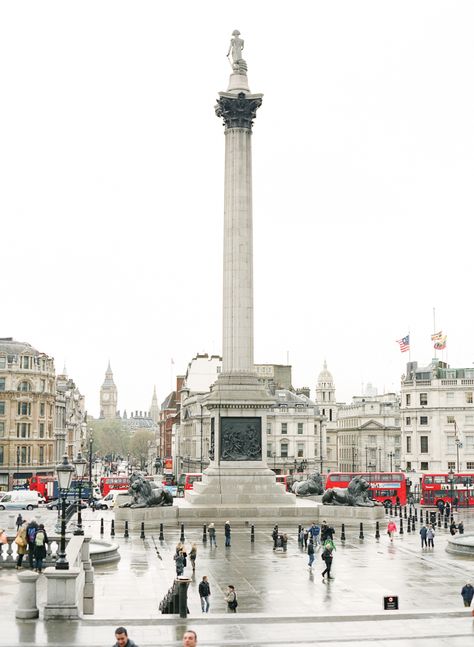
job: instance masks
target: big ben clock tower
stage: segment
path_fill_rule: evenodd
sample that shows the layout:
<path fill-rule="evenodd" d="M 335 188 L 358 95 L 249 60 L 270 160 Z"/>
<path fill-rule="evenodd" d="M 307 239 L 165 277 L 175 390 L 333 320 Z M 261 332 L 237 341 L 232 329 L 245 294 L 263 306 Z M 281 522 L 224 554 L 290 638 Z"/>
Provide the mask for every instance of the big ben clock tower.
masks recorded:
<path fill-rule="evenodd" d="M 113 375 L 109 361 L 108 367 L 105 375 L 105 379 L 100 391 L 100 419 L 113 419 L 116 417 L 117 407 L 117 389 L 113 380 Z"/>

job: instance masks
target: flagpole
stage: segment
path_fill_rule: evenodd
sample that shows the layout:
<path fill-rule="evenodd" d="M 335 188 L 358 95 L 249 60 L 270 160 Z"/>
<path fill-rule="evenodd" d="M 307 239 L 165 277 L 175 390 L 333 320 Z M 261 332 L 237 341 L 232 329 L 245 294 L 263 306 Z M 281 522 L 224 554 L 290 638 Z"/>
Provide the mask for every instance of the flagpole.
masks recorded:
<path fill-rule="evenodd" d="M 436 322 L 435 307 L 433 307 L 433 335 L 436 334 Z M 434 345 L 435 355 L 435 359 L 437 359 L 437 350 L 435 346 Z"/>
<path fill-rule="evenodd" d="M 409 350 L 408 348 L 409 356 L 409 363 L 411 363 L 411 332 L 409 329 L 408 333 L 409 341 Z"/>

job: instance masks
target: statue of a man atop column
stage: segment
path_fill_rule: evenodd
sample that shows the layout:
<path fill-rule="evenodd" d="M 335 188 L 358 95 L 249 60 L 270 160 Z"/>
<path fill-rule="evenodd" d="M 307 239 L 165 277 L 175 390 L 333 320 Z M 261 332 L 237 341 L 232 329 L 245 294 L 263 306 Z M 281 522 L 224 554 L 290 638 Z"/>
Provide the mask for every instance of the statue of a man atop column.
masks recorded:
<path fill-rule="evenodd" d="M 232 36 L 227 56 L 232 55 L 232 61 L 231 65 L 234 72 L 240 74 L 246 74 L 247 70 L 247 65 L 245 61 L 242 57 L 242 51 L 244 47 L 244 40 L 240 38 L 240 32 L 237 30 L 233 30 Z"/>

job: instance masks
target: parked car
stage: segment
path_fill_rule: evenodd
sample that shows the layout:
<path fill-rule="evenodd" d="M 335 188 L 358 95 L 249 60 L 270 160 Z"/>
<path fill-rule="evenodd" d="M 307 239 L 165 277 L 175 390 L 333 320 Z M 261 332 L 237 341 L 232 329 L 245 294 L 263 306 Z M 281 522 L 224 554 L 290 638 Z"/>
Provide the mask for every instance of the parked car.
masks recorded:
<path fill-rule="evenodd" d="M 99 500 L 95 504 L 95 509 L 111 509 L 116 508 L 123 504 L 131 501 L 132 497 L 128 494 L 128 490 L 111 490 L 105 497 Z"/>
<path fill-rule="evenodd" d="M 15 490 L 4 493 L 0 500 L 0 510 L 19 510 L 23 509 L 30 510 L 37 508 L 40 502 L 40 497 L 37 492 L 28 490 Z"/>

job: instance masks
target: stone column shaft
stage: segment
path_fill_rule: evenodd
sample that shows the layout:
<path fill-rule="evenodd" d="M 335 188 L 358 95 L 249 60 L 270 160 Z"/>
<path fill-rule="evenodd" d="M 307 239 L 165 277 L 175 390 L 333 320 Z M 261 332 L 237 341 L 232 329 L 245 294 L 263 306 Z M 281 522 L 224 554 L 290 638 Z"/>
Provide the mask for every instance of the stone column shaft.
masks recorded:
<path fill-rule="evenodd" d="M 223 318 L 223 373 L 254 373 L 253 343 L 253 258 L 251 130 L 247 128 L 228 128 L 225 133 L 225 190 L 224 223 Z"/>

